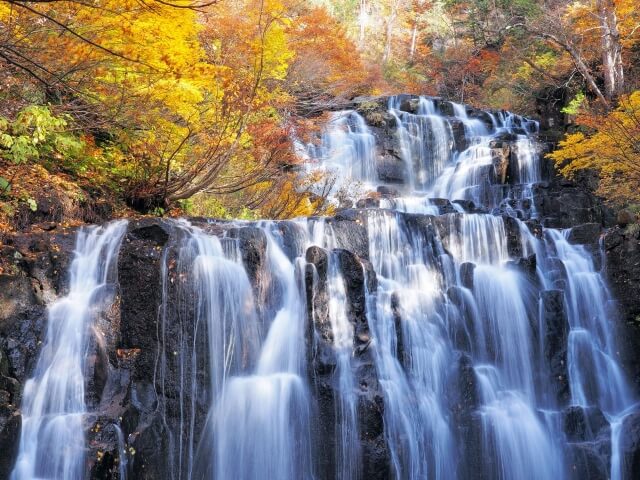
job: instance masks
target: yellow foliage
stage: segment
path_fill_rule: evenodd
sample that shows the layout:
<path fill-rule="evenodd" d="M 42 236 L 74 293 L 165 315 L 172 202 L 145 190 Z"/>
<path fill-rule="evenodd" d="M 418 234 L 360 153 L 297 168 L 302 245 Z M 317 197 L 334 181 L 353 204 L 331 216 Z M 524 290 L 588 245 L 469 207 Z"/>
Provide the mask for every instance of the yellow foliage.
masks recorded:
<path fill-rule="evenodd" d="M 548 156 L 555 161 L 562 174 L 571 177 L 581 170 L 594 169 L 600 172 L 599 193 L 612 202 L 619 204 L 640 201 L 640 91 L 635 91 L 629 95 L 621 98 L 618 108 L 607 115 L 583 115 L 578 118 L 579 123 L 592 130 L 593 133 L 576 133 L 569 135 L 559 144 L 559 148 Z"/>

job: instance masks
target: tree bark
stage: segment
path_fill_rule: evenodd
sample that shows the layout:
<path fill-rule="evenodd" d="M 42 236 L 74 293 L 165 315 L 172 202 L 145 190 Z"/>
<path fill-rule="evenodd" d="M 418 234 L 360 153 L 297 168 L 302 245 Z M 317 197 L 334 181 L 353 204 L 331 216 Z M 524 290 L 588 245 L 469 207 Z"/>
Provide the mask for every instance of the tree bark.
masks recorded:
<path fill-rule="evenodd" d="M 600 24 L 602 31 L 601 41 L 603 72 L 605 87 L 605 96 L 609 101 L 613 100 L 622 93 L 624 85 L 624 70 L 622 60 L 622 49 L 618 27 L 617 17 L 613 0 L 596 0 Z"/>

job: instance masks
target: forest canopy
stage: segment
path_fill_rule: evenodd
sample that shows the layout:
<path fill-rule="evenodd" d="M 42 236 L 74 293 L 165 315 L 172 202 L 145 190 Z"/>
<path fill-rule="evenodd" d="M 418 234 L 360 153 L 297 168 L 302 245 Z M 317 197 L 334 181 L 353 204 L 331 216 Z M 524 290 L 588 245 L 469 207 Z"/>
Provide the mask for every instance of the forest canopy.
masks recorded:
<path fill-rule="evenodd" d="M 292 139 L 309 136 L 327 110 L 339 108 L 358 96 L 400 92 L 436 95 L 486 108 L 503 108 L 548 119 L 548 127 L 569 125 L 571 132 L 552 156 L 567 176 L 587 167 L 602 172 L 601 193 L 620 205 L 638 201 L 639 138 L 638 115 L 640 16 L 634 0 L 535 1 L 531 0 L 224 0 L 120 0 L 34 1 L 0 0 L 0 190 L 3 218 L 10 218 L 19 208 L 34 208 L 42 184 L 106 197 L 116 205 L 146 213 L 164 214 L 172 211 L 221 217 L 277 218 L 326 213 L 333 207 L 309 185 L 332 179 L 302 178 Z"/>

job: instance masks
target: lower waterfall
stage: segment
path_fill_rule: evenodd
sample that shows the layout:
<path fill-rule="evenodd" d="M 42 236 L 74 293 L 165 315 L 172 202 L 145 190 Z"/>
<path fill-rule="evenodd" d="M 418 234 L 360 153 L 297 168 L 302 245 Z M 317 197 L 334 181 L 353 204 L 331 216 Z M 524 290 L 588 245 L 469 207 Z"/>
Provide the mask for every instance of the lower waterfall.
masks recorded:
<path fill-rule="evenodd" d="M 104 414 L 118 424 L 117 460 L 111 478 L 292 480 L 447 479 L 553 480 L 587 478 L 631 480 L 619 450 L 623 420 L 637 409 L 637 399 L 620 363 L 614 328 L 615 303 L 605 282 L 599 252 L 571 242 L 571 229 L 542 228 L 534 203 L 535 187 L 544 177 L 535 137 L 537 123 L 505 112 L 478 114 L 439 99 L 403 96 L 389 99 L 387 119 L 393 127 L 397 164 L 405 176 L 394 184 L 377 178 L 375 161 L 389 165 L 389 146 L 379 147 L 381 134 L 354 110 L 335 114 L 318 148 L 307 147 L 308 161 L 325 172 L 336 167 L 341 182 L 361 180 L 369 190 L 359 208 L 341 208 L 334 217 L 273 221 L 155 220 L 138 234 L 123 222 L 78 231 L 69 293 L 49 307 L 48 332 L 35 370 L 25 389 L 22 402 L 23 425 L 13 480 L 91 478 L 86 453 L 85 363 L 92 317 L 115 301 L 111 288 L 120 244 L 144 245 L 151 231 L 162 231 L 169 239 L 158 248 L 158 303 L 152 305 L 151 340 L 144 349 L 132 340 L 126 349 L 140 365 L 148 359 L 152 375 L 123 362 L 123 401 Z M 584 457 L 584 463 L 601 465 L 599 474 L 575 470 Z M 122 301 L 136 304 L 135 292 Z M 136 251 L 135 259 L 152 258 Z"/>
<path fill-rule="evenodd" d="M 82 479 L 85 473 L 85 448 L 84 417 L 86 413 L 85 398 L 85 363 L 92 326 L 92 319 L 112 301 L 113 291 L 109 283 L 117 280 L 112 269 L 117 258 L 118 248 L 126 228 L 126 222 L 118 221 L 103 227 L 91 227 L 78 233 L 73 260 L 69 269 L 70 281 L 69 292 L 49 307 L 47 333 L 33 376 L 25 386 L 22 401 L 22 430 L 17 461 L 11 477 L 14 480 L 41 479 Z"/>

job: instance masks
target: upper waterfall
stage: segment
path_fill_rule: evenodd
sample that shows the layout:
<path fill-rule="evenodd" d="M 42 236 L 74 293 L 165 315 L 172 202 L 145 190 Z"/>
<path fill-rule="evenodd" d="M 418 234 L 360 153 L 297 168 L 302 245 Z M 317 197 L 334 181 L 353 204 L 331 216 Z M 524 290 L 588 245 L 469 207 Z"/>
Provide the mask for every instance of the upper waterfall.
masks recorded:
<path fill-rule="evenodd" d="M 307 169 L 335 177 L 336 181 L 333 194 L 337 202 L 349 199 L 355 201 L 362 197 L 398 190 L 399 195 L 395 195 L 405 207 L 411 209 L 428 207 L 432 198 L 447 199 L 451 201 L 473 201 L 476 206 L 483 208 L 510 208 L 515 200 L 519 205 L 521 215 L 530 216 L 531 212 L 521 203 L 531 196 L 527 186 L 542 180 L 542 171 L 540 146 L 534 137 L 539 128 L 538 122 L 506 111 L 484 111 L 430 97 L 399 95 L 388 98 L 385 108 L 362 102 L 353 110 L 332 113 L 321 136 L 320 147 L 313 144 L 298 148 L 306 159 Z M 510 185 L 521 185 L 524 191 L 511 190 Z M 367 124 L 366 117 L 374 121 L 374 125 Z"/>

